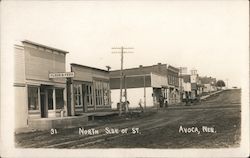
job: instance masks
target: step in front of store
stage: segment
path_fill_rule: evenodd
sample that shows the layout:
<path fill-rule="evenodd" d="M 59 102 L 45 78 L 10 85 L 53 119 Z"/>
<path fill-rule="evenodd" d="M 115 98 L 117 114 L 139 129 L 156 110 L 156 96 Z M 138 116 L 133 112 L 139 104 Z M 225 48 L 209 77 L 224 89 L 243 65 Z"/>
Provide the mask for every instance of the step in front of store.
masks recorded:
<path fill-rule="evenodd" d="M 88 121 L 88 117 L 87 115 L 83 115 L 83 116 L 63 117 L 50 118 L 46 118 L 32 119 L 28 120 L 28 126 L 35 129 L 44 130 L 55 128 L 66 128 L 79 127 L 85 125 Z"/>

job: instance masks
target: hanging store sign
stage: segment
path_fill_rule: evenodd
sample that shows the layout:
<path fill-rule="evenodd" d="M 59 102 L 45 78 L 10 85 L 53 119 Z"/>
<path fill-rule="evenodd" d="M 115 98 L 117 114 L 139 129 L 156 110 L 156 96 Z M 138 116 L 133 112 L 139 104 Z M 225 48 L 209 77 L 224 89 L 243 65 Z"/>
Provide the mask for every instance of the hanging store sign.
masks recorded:
<path fill-rule="evenodd" d="M 49 78 L 70 78 L 74 77 L 74 72 L 63 72 L 59 73 L 49 73 Z"/>

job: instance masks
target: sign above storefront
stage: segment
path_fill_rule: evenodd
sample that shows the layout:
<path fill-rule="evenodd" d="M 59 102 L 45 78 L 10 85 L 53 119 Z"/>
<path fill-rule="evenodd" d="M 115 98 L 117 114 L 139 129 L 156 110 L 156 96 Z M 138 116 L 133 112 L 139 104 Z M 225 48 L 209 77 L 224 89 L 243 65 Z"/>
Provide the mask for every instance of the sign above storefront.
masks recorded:
<path fill-rule="evenodd" d="M 49 73 L 49 78 L 70 78 L 74 77 L 74 72 L 60 72 L 56 73 Z"/>

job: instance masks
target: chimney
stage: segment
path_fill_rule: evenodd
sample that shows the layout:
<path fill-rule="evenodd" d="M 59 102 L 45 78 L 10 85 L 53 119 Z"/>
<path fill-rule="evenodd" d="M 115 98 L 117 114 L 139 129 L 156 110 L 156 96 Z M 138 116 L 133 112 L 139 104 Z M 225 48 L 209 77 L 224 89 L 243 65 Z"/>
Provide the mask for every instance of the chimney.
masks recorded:
<path fill-rule="evenodd" d="M 143 71 L 143 65 L 139 65 L 139 73 L 142 73 Z"/>
<path fill-rule="evenodd" d="M 160 62 L 157 64 L 158 68 L 158 73 L 162 72 L 161 71 L 161 63 Z"/>

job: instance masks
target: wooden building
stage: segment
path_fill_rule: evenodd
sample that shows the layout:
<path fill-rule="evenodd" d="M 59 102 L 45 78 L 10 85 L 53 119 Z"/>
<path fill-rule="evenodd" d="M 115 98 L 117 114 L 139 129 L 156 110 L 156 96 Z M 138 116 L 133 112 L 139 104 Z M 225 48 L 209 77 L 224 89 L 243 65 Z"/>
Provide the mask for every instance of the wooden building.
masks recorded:
<path fill-rule="evenodd" d="M 71 115 L 81 115 L 87 112 L 103 111 L 107 111 L 111 110 L 110 84 L 109 72 L 105 70 L 86 66 L 73 63 L 71 65 L 71 71 L 74 72 L 74 76 L 72 79 L 72 92 L 73 90 L 72 97 L 71 105 L 73 108 L 73 110 Z"/>
<path fill-rule="evenodd" d="M 67 115 L 66 100 L 66 82 L 65 78 L 61 78 L 55 79 L 49 78 L 49 74 L 55 72 L 65 72 L 65 59 L 68 52 L 29 41 L 26 40 L 21 42 L 14 45 L 15 65 L 14 69 L 15 75 L 14 79 L 15 101 L 15 123 L 17 128 L 27 127 L 34 119 L 43 118 L 47 118 L 60 117 L 62 113 L 63 115 Z"/>
<path fill-rule="evenodd" d="M 99 113 L 99 115 L 107 115 L 111 108 L 110 86 L 109 71 L 77 64 L 71 64 L 71 72 L 65 72 L 66 65 L 65 64 L 66 55 L 68 52 L 26 40 L 14 45 L 15 62 L 15 66 L 14 70 L 15 74 L 14 84 L 15 98 L 15 129 L 19 129 L 29 127 L 36 129 L 63 128 L 67 127 L 80 126 L 84 124 L 88 121 L 89 117 L 94 115 L 98 112 L 106 112 L 105 114 Z"/>

